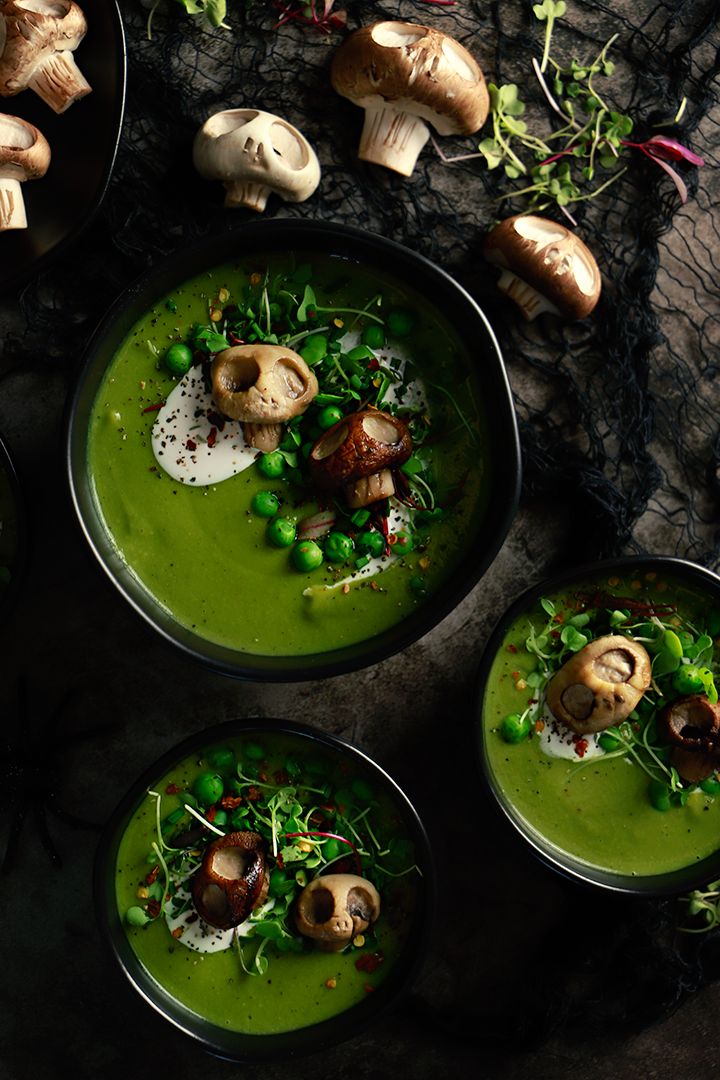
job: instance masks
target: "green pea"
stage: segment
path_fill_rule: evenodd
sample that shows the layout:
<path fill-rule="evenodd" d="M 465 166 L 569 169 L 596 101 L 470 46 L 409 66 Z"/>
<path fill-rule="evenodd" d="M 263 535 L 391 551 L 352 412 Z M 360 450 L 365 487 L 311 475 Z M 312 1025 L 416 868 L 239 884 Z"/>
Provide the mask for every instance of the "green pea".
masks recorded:
<path fill-rule="evenodd" d="M 379 531 L 375 530 L 363 530 L 358 535 L 356 539 L 356 545 L 359 552 L 375 557 L 379 557 L 383 552 L 385 548 L 385 539 Z"/>
<path fill-rule="evenodd" d="M 671 803 L 670 797 L 671 793 L 668 785 L 661 781 L 654 780 L 649 783 L 648 792 L 651 804 L 657 810 L 664 812 L 670 809 Z"/>
<path fill-rule="evenodd" d="M 421 575 L 415 574 L 410 577 L 408 581 L 409 588 L 418 598 L 422 598 L 428 596 L 428 591 L 426 581 Z"/>
<path fill-rule="evenodd" d="M 230 769 L 234 766 L 235 758 L 233 750 L 228 747 L 218 747 L 208 752 L 207 757 L 208 764 L 215 769 Z"/>
<path fill-rule="evenodd" d="M 716 795 L 720 793 L 720 778 L 717 773 L 701 781 L 699 785 L 700 789 L 707 794 Z"/>
<path fill-rule="evenodd" d="M 408 336 L 412 332 L 416 321 L 415 316 L 411 311 L 401 308 L 393 309 L 388 315 L 387 320 L 387 327 L 391 336 L 400 338 Z"/>
<path fill-rule="evenodd" d="M 224 789 L 224 785 L 222 777 L 216 773 L 210 772 L 203 772 L 196 779 L 193 785 L 193 791 L 201 806 L 209 806 L 215 803 L 222 797 Z"/>
<path fill-rule="evenodd" d="M 333 563 L 341 563 L 346 561 L 350 556 L 355 548 L 352 539 L 344 533 L 338 532 L 331 532 L 324 542 L 324 553 L 326 558 Z"/>
<path fill-rule="evenodd" d="M 266 533 L 268 539 L 275 547 L 288 547 L 294 543 L 296 536 L 296 526 L 290 519 L 281 517 L 275 517 L 268 525 Z"/>
<path fill-rule="evenodd" d="M 611 752 L 618 749 L 621 745 L 619 740 L 614 736 L 605 732 L 603 732 L 598 738 L 598 744 L 605 752 Z"/>
<path fill-rule="evenodd" d="M 288 874 L 282 869 L 276 868 L 271 871 L 269 879 L 269 895 L 275 897 L 283 895 L 293 890 L 295 885 L 294 879 L 289 878 Z"/>
<path fill-rule="evenodd" d="M 295 568 L 301 572 L 308 572 L 316 569 L 323 564 L 323 551 L 315 541 L 307 540 L 296 544 L 291 553 L 292 562 Z"/>
<path fill-rule="evenodd" d="M 385 335 L 384 328 L 377 324 L 370 324 L 363 329 L 361 337 L 362 343 L 372 349 L 381 349 L 385 344 Z"/>
<path fill-rule="evenodd" d="M 223 827 L 227 825 L 228 819 L 228 815 L 226 811 L 222 809 L 218 810 L 213 818 L 212 822 L 215 826 L 219 827 Z"/>
<path fill-rule="evenodd" d="M 132 906 L 127 911 L 125 917 L 128 924 L 134 927 L 140 927 L 145 925 L 152 920 L 151 919 L 141 906 Z"/>
<path fill-rule="evenodd" d="M 328 340 L 326 336 L 318 333 L 314 334 L 307 338 L 306 342 L 300 352 L 301 356 L 309 366 L 313 366 L 324 358 L 328 350 Z"/>
<path fill-rule="evenodd" d="M 342 419 L 343 415 L 342 411 L 336 406 L 329 405 L 322 409 L 318 416 L 318 424 L 322 430 L 327 430 Z"/>
<path fill-rule="evenodd" d="M 349 850 L 341 842 L 334 838 L 329 838 L 322 844 L 322 853 L 325 860 L 329 862 L 337 858 L 344 853 L 344 850 Z"/>
<path fill-rule="evenodd" d="M 280 502 L 278 498 L 274 493 L 267 491 L 259 491 L 254 496 L 251 503 L 251 508 L 254 513 L 263 518 L 273 518 L 277 513 L 280 506 Z"/>
<path fill-rule="evenodd" d="M 692 694 L 701 692 L 704 687 L 704 682 L 699 669 L 696 665 L 690 664 L 679 666 L 673 675 L 672 682 L 673 688 L 681 694 Z"/>
<path fill-rule="evenodd" d="M 506 716 L 502 721 L 500 727 L 500 734 L 504 741 L 513 744 L 519 743 L 529 735 L 532 726 L 528 715 L 524 715 L 513 713 Z"/>
<path fill-rule="evenodd" d="M 262 761 L 265 759 L 266 753 L 264 749 L 260 744 L 254 743 L 249 743 L 245 746 L 244 755 L 252 761 Z"/>
<path fill-rule="evenodd" d="M 193 359 L 193 354 L 191 349 L 184 343 L 176 342 L 169 347 L 165 353 L 164 358 L 165 365 L 171 373 L 178 375 L 183 375 L 187 373 L 192 365 Z"/>
<path fill-rule="evenodd" d="M 269 453 L 265 453 L 257 460 L 257 467 L 261 474 L 267 478 L 276 479 L 282 477 L 285 470 L 285 459 L 282 453 L 276 450 Z"/>

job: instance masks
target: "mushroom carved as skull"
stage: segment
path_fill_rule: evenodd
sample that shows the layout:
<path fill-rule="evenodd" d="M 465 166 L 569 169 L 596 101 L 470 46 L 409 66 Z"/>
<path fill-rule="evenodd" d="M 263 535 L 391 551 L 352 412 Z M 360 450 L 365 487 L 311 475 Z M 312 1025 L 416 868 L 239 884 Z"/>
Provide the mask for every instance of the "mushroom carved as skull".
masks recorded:
<path fill-rule="evenodd" d="M 321 435 L 312 448 L 308 459 L 311 474 L 317 486 L 330 490 L 343 489 L 348 506 L 354 509 L 368 505 L 393 495 L 395 491 L 392 469 L 403 464 L 412 454 L 412 440 L 408 428 L 400 418 L 378 410 L 364 410 L 346 416 Z"/>
<path fill-rule="evenodd" d="M 420 152 L 430 136 L 429 124 L 441 134 L 470 134 L 480 129 L 489 112 L 489 97 L 482 71 L 474 58 L 459 42 L 439 30 L 412 23 L 386 21 L 367 26 L 351 34 L 335 53 L 331 68 L 331 81 L 335 91 L 366 111 L 358 155 L 360 159 L 382 165 L 406 176 L 413 172 Z"/>
<path fill-rule="evenodd" d="M 33 125 L 21 118 L 0 113 L 0 231 L 27 228 L 27 220 L 21 186 L 22 182 L 43 177 L 49 165 L 51 156 L 50 147 L 41 132 Z"/>
<path fill-rule="evenodd" d="M 259 834 L 249 831 L 238 831 L 227 834 L 210 844 L 206 850 L 201 865 L 194 875 L 191 884 L 192 899 L 198 914 L 209 924 L 220 929 L 230 929 L 241 924 L 266 897 L 269 886 L 269 878 L 264 851 L 264 843 Z"/>
<path fill-rule="evenodd" d="M 212 365 L 213 398 L 219 410 L 228 417 L 242 422 L 246 441 L 248 445 L 266 452 L 276 449 L 282 438 L 283 424 L 306 410 L 318 392 L 318 383 L 314 374 L 299 354 L 285 347 L 269 345 L 245 345 L 231 347 L 215 355 Z"/>
<path fill-rule="evenodd" d="M 547 704 L 555 718 L 565 723 L 578 734 L 583 735 L 599 732 L 624 720 L 635 707 L 651 682 L 651 663 L 647 652 L 642 645 L 621 635 L 607 635 L 591 642 L 572 656 L 553 677 L 547 688 Z"/>
<path fill-rule="evenodd" d="M 91 87 L 78 68 L 73 54 L 85 36 L 87 25 L 82 9 L 72 0 L 0 0 L 0 96 L 14 96 L 29 87 L 57 113 L 62 113 L 72 104 L 91 92 Z"/>
<path fill-rule="evenodd" d="M 596 307 L 601 291 L 601 276 L 595 258 L 580 238 L 563 225 L 535 215 L 516 215 L 501 222 L 492 229 L 484 240 L 484 253 L 487 260 L 502 270 L 497 287 L 518 305 L 524 317 L 530 321 L 543 312 L 559 315 L 569 320 L 585 318 Z"/>
<path fill-rule="evenodd" d="M 226 189 L 225 207 L 246 207 L 260 212 L 264 211 L 270 193 L 275 193 L 286 202 L 303 202 L 313 194 L 320 180 L 320 167 L 315 151 L 298 129 L 278 116 L 258 110 L 237 108 L 216 113 L 207 120 L 196 134 L 193 146 L 193 159 L 196 170 L 205 179 L 222 181 Z"/>
<path fill-rule="evenodd" d="M 304 936 L 313 939 L 321 951 L 336 952 L 346 947 L 356 935 L 363 932 L 379 918 L 381 905 L 380 896 L 373 884 L 363 877 L 352 874 L 329 874 L 315 878 L 303 889 L 296 902 L 295 920 L 298 931 Z"/>
<path fill-rule="evenodd" d="M 678 698 L 667 706 L 660 715 L 671 746 L 671 763 L 685 780 L 696 783 L 710 776 L 720 768 L 720 704 L 712 703 L 705 694 L 692 694 Z"/>

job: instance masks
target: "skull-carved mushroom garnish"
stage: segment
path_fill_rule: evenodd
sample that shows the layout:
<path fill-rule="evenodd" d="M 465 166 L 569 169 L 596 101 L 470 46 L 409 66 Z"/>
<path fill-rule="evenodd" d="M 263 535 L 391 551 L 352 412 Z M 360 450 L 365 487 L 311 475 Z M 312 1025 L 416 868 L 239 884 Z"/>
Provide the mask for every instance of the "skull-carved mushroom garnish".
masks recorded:
<path fill-rule="evenodd" d="M 497 287 L 517 304 L 526 320 L 531 321 L 542 312 L 549 312 L 569 320 L 584 319 L 597 304 L 601 290 L 601 275 L 595 258 L 580 238 L 565 226 L 544 218 L 532 215 L 516 215 L 501 222 L 490 231 L 484 242 L 484 254 L 487 260 L 502 269 Z"/>
<path fill-rule="evenodd" d="M 636 706 L 651 681 L 651 660 L 643 646 L 629 638 L 618 635 L 608 635 L 591 642 L 572 656 L 560 669 L 549 683 L 547 691 L 547 705 L 556 719 L 567 724 L 577 734 L 584 735 L 599 732 L 624 720 Z"/>
<path fill-rule="evenodd" d="M 683 779 L 695 783 L 707 778 L 720 768 L 720 705 L 712 703 L 704 694 L 693 694 L 678 698 L 663 710 L 661 718 L 667 736 L 672 746 L 671 762 Z"/>
<path fill-rule="evenodd" d="M 21 118 L 0 113 L 0 231 L 27 228 L 27 220 L 21 186 L 24 181 L 41 178 L 47 170 L 51 159 L 50 147 L 41 132 L 33 125 Z"/>
<path fill-rule="evenodd" d="M 331 490 L 342 489 L 349 508 L 360 508 L 393 495 L 395 491 L 392 469 L 401 466 L 412 454 L 412 438 L 406 425 L 400 418 L 378 410 L 364 410 L 346 416 L 321 435 L 312 448 L 308 460 L 312 478 L 320 488 Z"/>
<path fill-rule="evenodd" d="M 350 874 L 328 874 L 314 879 L 302 891 L 297 900 L 295 914 L 296 927 L 303 936 L 313 939 L 322 951 L 337 952 L 346 947 L 356 935 L 363 932 L 379 918 L 381 905 L 380 896 L 373 884 L 361 876 Z"/>
<path fill-rule="evenodd" d="M 317 379 L 303 359 L 291 349 L 272 345 L 242 345 L 223 350 L 214 357 L 212 365 L 212 385 L 215 404 L 225 416 L 242 422 L 246 441 L 249 446 L 268 452 L 276 449 L 282 439 L 283 425 L 286 421 L 304 413 L 318 392 Z"/>
<path fill-rule="evenodd" d="M 201 865 L 194 875 L 191 884 L 191 893 L 194 905 L 201 918 L 214 927 L 227 930 L 239 925 L 265 900 L 270 885 L 264 850 L 264 842 L 259 834 L 249 831 L 239 831 L 227 834 L 210 844 L 206 850 Z"/>
<path fill-rule="evenodd" d="M 193 146 L 193 160 L 196 170 L 205 179 L 222 181 L 226 190 L 225 207 L 246 207 L 259 212 L 264 211 L 270 193 L 275 193 L 286 202 L 303 202 L 313 194 L 320 181 L 320 167 L 314 150 L 299 130 L 277 115 L 253 109 L 231 109 L 213 114 L 197 132 Z"/>
<path fill-rule="evenodd" d="M 73 54 L 85 36 L 87 25 L 82 9 L 72 0 L 0 0 L 0 96 L 12 96 L 30 87 L 57 113 L 62 113 L 74 103 L 91 92 L 91 88 L 76 64 Z"/>

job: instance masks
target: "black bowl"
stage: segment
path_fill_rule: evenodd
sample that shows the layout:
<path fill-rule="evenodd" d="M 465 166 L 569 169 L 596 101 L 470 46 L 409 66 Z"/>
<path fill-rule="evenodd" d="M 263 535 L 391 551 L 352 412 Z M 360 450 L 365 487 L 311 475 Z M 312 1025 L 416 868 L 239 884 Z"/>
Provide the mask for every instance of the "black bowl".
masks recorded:
<path fill-rule="evenodd" d="M 407 797 L 385 771 L 362 752 L 341 739 L 306 726 L 281 720 L 256 719 L 227 722 L 199 732 L 179 743 L 154 763 L 132 786 L 110 817 L 99 842 L 95 861 L 94 884 L 96 910 L 100 932 L 129 982 L 154 1010 L 212 1054 L 232 1061 L 257 1062 L 314 1052 L 353 1037 L 399 1005 L 409 991 L 425 956 L 435 901 L 435 871 L 428 839 L 423 825 Z M 362 777 L 396 813 L 414 847 L 415 861 L 422 874 L 417 887 L 415 906 L 400 951 L 385 979 L 361 1001 L 337 1016 L 294 1031 L 255 1035 L 231 1031 L 196 1014 L 166 991 L 145 968 L 131 947 L 119 913 L 115 890 L 116 864 L 120 841 L 129 822 L 150 788 L 154 786 L 173 765 L 203 749 L 240 735 L 266 741 L 279 737 L 291 740 L 292 751 L 302 757 L 303 751 L 315 750 L 353 775 Z M 236 980 L 234 993 L 242 993 L 241 979 Z"/>
<path fill-rule="evenodd" d="M 720 608 L 720 576 L 683 558 L 647 555 L 627 557 L 590 563 L 568 570 L 542 581 L 528 589 L 514 601 L 498 622 L 484 650 L 477 678 L 475 705 L 476 741 L 483 776 L 495 805 L 544 863 L 564 876 L 590 886 L 598 886 L 620 893 L 657 897 L 679 895 L 720 877 L 720 836 L 717 851 L 700 859 L 693 860 L 691 842 L 688 842 L 688 866 L 661 872 L 631 873 L 592 865 L 579 855 L 562 849 L 520 812 L 494 773 L 487 751 L 488 734 L 485 722 L 485 697 L 491 668 L 507 632 L 516 619 L 535 608 L 539 600 L 577 584 L 605 583 L 614 576 L 624 580 L 630 576 L 639 581 L 647 574 L 657 574 L 656 580 L 670 579 L 694 593 L 706 596 L 710 602 Z M 610 816 L 603 818 L 603 827 L 610 831 L 624 828 L 623 819 Z M 662 826 L 663 812 L 654 809 L 658 827 Z M 656 596 L 656 602 L 671 595 L 669 591 Z M 509 746 L 507 752 L 511 755 L 513 747 Z M 678 812 L 672 808 L 665 813 Z"/>
<path fill-rule="evenodd" d="M 28 541 L 25 509 L 20 484 L 11 454 L 5 442 L 0 436 L 0 575 L 0 613 L 6 613 L 16 601 L 26 570 L 28 559 Z"/>
<path fill-rule="evenodd" d="M 67 452 L 72 497 L 84 534 L 105 572 L 137 612 L 170 642 L 216 670 L 235 677 L 268 681 L 301 680 L 344 673 L 383 660 L 420 638 L 452 611 L 481 578 L 502 545 L 516 512 L 520 485 L 520 453 L 516 419 L 509 384 L 496 338 L 482 310 L 453 278 L 423 257 L 386 239 L 346 227 L 308 221 L 271 220 L 254 223 L 178 251 L 130 288 L 111 309 L 90 343 L 70 410 Z M 93 403 L 109 362 L 137 319 L 181 282 L 232 257 L 290 251 L 334 256 L 392 276 L 442 311 L 456 328 L 473 361 L 471 376 L 485 415 L 487 445 L 491 451 L 486 505 L 464 555 L 438 592 L 399 624 L 363 642 L 309 655 L 297 656 L 254 655 L 214 644 L 176 622 L 135 577 L 118 552 L 101 519 L 86 466 L 88 425 Z"/>

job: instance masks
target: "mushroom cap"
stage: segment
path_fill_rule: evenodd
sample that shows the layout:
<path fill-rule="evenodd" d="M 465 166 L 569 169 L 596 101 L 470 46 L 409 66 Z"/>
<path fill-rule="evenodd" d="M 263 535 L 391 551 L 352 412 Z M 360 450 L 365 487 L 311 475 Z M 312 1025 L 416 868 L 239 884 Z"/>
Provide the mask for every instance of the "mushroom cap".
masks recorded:
<path fill-rule="evenodd" d="M 328 874 L 316 878 L 303 889 L 296 902 L 295 920 L 298 931 L 303 935 L 316 941 L 319 947 L 327 951 L 338 951 L 345 947 L 355 935 L 362 932 L 375 922 L 380 915 L 381 901 L 375 886 L 365 878 L 352 874 Z"/>
<path fill-rule="evenodd" d="M 575 732 L 582 735 L 596 733 L 625 719 L 635 707 L 651 682 L 651 663 L 649 655 L 642 645 L 622 635 L 607 635 L 591 642 L 572 656 L 551 679 L 547 689 L 547 704 L 556 719 L 567 724 Z"/>
<path fill-rule="evenodd" d="M 83 12 L 74 0 L 0 0 L 0 96 L 12 96 L 25 89 L 39 65 L 58 51 L 74 51 L 82 40 L 87 30 L 87 25 Z"/>
<path fill-rule="evenodd" d="M 491 230 L 484 242 L 484 255 L 489 262 L 511 272 L 547 299 L 559 314 L 569 319 L 581 319 L 586 317 L 596 305 L 601 291 L 601 275 L 595 258 L 580 238 L 565 226 L 535 215 L 516 215 L 502 221 Z"/>
<path fill-rule="evenodd" d="M 221 929 L 231 929 L 244 921 L 255 907 L 262 903 L 268 892 L 269 880 L 264 851 L 264 842 L 259 834 L 249 831 L 238 831 L 227 834 L 210 844 L 206 850 L 201 865 L 192 877 L 191 892 L 194 905 L 200 916 L 211 925 Z"/>
<path fill-rule="evenodd" d="M 303 202 L 314 192 L 320 180 L 320 167 L 315 151 L 299 130 L 280 117 L 260 110 L 236 108 L 222 111 L 210 116 L 196 134 L 193 146 L 193 161 L 198 173 L 206 179 L 222 181 L 226 183 L 249 182 L 260 183 L 289 202 Z"/>
<path fill-rule="evenodd" d="M 299 354 L 283 346 L 253 344 L 231 347 L 215 355 L 212 365 L 213 397 L 219 410 L 228 417 L 245 422 L 267 424 L 281 423 L 303 413 L 318 392 L 318 383 L 314 374 Z"/>
<path fill-rule="evenodd" d="M 332 85 L 336 92 L 364 108 L 380 100 L 391 103 L 402 111 L 414 114 L 433 125 L 440 134 L 470 134 L 480 129 L 488 115 L 489 97 L 483 73 L 474 57 L 455 39 L 439 30 L 418 24 L 395 21 L 381 21 L 360 29 L 351 34 L 336 51 L 332 59 L 330 75 Z"/>
<path fill-rule="evenodd" d="M 705 694 L 690 694 L 676 699 L 663 710 L 661 717 L 667 735 L 671 742 L 688 750 L 707 751 L 711 753 L 720 753 L 720 704 L 713 704 Z"/>
<path fill-rule="evenodd" d="M 45 174 L 50 164 L 51 154 L 49 144 L 37 127 L 22 118 L 0 113 L 0 177 L 22 181 L 40 178 Z"/>
<path fill-rule="evenodd" d="M 363 410 L 344 417 L 321 435 L 315 443 L 308 458 L 310 471 L 313 479 L 319 486 L 331 490 L 389 468 L 401 466 L 412 454 L 412 440 L 406 424 L 396 416 L 377 410 Z"/>

